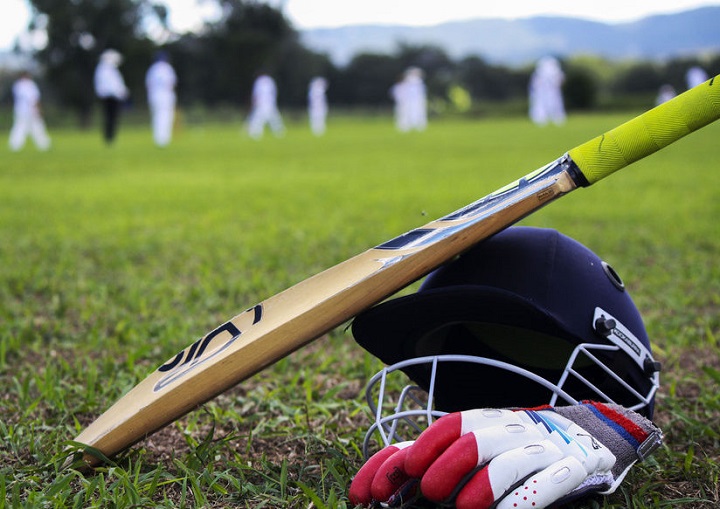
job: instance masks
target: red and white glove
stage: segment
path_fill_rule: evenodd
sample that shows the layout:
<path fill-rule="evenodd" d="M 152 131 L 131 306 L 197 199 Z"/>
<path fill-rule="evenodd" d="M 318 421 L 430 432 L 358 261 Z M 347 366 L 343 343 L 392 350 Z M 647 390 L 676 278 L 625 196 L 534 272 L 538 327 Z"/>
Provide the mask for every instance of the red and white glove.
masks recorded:
<path fill-rule="evenodd" d="M 544 508 L 553 503 L 564 502 L 592 493 L 609 494 L 617 488 L 633 464 L 652 453 L 662 442 L 662 433 L 649 420 L 618 405 L 585 402 L 574 406 L 515 410 L 479 409 L 449 414 L 437 420 L 414 441 L 387 446 L 369 459 L 353 480 L 349 493 L 350 503 L 370 506 L 377 504 L 398 508 L 420 497 L 443 504 L 452 504 L 459 509 L 471 508 Z"/>

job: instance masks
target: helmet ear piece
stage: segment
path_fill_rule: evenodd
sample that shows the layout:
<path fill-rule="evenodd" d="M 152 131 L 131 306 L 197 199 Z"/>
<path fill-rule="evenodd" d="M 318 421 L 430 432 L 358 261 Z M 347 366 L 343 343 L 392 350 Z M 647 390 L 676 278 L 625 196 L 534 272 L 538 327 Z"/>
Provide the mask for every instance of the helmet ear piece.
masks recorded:
<path fill-rule="evenodd" d="M 602 260 L 601 265 L 603 270 L 612 284 L 620 291 L 625 291 L 625 287 L 624 283 L 620 277 L 614 269 L 606 262 Z"/>
<path fill-rule="evenodd" d="M 574 402 L 588 399 L 617 403 L 652 417 L 659 366 L 652 357 L 651 346 L 640 315 L 618 273 L 584 245 L 554 230 L 528 227 L 511 227 L 478 244 L 453 261 L 430 274 L 416 293 L 387 301 L 358 315 L 352 325 L 353 336 L 360 345 L 396 371 L 402 371 L 421 389 L 428 391 L 433 410 L 444 412 L 480 407 L 511 407 L 553 404 L 563 392 Z M 430 359 L 456 355 L 474 358 L 477 362 L 446 364 L 431 369 L 425 364 L 413 361 L 421 358 Z"/>

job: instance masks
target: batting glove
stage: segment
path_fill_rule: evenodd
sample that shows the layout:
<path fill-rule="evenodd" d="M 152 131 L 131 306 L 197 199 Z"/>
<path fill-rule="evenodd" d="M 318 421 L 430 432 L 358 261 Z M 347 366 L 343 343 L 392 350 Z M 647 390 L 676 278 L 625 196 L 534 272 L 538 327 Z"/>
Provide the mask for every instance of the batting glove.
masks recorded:
<path fill-rule="evenodd" d="M 390 445 L 370 458 L 357 474 L 350 487 L 350 501 L 355 504 L 399 507 L 421 496 L 431 501 L 454 505 L 458 508 L 538 509 L 594 493 L 607 494 L 614 492 L 634 463 L 645 458 L 662 444 L 662 433 L 649 420 L 618 405 L 585 402 L 579 405 L 530 409 L 479 409 L 449 414 L 434 422 L 415 441 Z"/>

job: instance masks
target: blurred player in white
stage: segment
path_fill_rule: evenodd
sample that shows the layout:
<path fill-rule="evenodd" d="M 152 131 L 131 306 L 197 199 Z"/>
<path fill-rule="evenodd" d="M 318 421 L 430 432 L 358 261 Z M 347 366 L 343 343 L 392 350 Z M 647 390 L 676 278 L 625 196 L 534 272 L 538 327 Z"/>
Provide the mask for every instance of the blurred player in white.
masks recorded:
<path fill-rule="evenodd" d="M 408 129 L 422 131 L 427 127 L 427 98 L 426 87 L 423 78 L 423 71 L 416 67 L 410 67 L 405 74 L 405 91 L 407 103 L 406 113 L 408 117 L 407 122 Z"/>
<path fill-rule="evenodd" d="M 103 135 L 107 144 L 111 144 L 116 136 L 121 103 L 129 97 L 129 91 L 118 68 L 121 64 L 123 59 L 121 54 L 116 50 L 108 49 L 101 54 L 99 63 L 94 73 L 94 83 L 96 94 L 102 101 L 104 118 Z"/>
<path fill-rule="evenodd" d="M 670 84 L 665 84 L 660 87 L 658 94 L 656 98 L 656 106 L 664 103 L 675 97 L 677 94 L 675 90 Z"/>
<path fill-rule="evenodd" d="M 152 124 L 153 138 L 156 145 L 160 147 L 168 146 L 172 137 L 172 130 L 175 112 L 176 98 L 175 88 L 177 81 L 176 73 L 168 60 L 168 54 L 162 51 L 156 55 L 155 62 L 151 65 L 146 74 L 146 85 Z"/>
<path fill-rule="evenodd" d="M 326 130 L 326 119 L 328 111 L 328 105 L 326 96 L 327 84 L 327 79 L 320 77 L 314 77 L 309 84 L 308 97 L 308 110 L 310 126 L 312 131 L 316 136 L 320 136 L 324 134 Z"/>
<path fill-rule="evenodd" d="M 708 80 L 708 76 L 704 69 L 698 66 L 694 66 L 687 70 L 685 77 L 686 83 L 688 88 L 692 88 Z"/>
<path fill-rule="evenodd" d="M 533 122 L 539 125 L 544 125 L 550 122 L 559 125 L 565 122 L 566 116 L 562 93 L 562 87 L 565 77 L 558 60 L 552 57 L 543 57 L 538 62 L 530 79 L 529 92 L 530 117 Z"/>
<path fill-rule="evenodd" d="M 427 126 L 427 99 L 426 88 L 424 83 L 422 70 L 416 67 L 411 67 L 406 70 L 401 81 L 395 84 L 390 90 L 390 94 L 395 103 L 395 116 L 396 128 L 401 132 L 407 132 L 412 130 L 423 131 Z"/>
<path fill-rule="evenodd" d="M 252 138 L 257 139 L 262 137 L 265 125 L 268 124 L 270 128 L 276 136 L 281 136 L 284 132 L 284 125 L 279 111 L 277 105 L 277 87 L 275 82 L 272 77 L 262 72 L 256 79 L 253 86 L 252 95 L 252 105 L 247 125 L 248 133 Z"/>
<path fill-rule="evenodd" d="M 51 141 L 46 131 L 45 124 L 42 117 L 40 107 L 41 92 L 26 70 L 14 84 L 12 90 L 14 102 L 14 122 L 10 132 L 9 143 L 11 151 L 18 151 L 24 146 L 27 136 L 31 136 L 37 148 L 43 151 L 49 149 Z"/>

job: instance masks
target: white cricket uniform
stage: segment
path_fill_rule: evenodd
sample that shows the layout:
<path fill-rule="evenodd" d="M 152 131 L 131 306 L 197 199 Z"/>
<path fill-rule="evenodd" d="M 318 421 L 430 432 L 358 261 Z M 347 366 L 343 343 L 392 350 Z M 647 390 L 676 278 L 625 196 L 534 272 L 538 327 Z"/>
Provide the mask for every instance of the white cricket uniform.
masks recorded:
<path fill-rule="evenodd" d="M 146 86 L 151 119 L 154 143 L 159 146 L 167 146 L 171 141 L 176 102 L 175 88 L 177 80 L 176 74 L 172 66 L 167 61 L 159 60 L 150 66 L 146 74 Z"/>
<path fill-rule="evenodd" d="M 688 88 L 692 88 L 703 83 L 708 80 L 708 76 L 706 72 L 701 67 L 697 66 L 692 66 L 686 73 L 686 83 Z"/>
<path fill-rule="evenodd" d="M 677 95 L 675 89 L 671 85 L 667 85 L 667 84 L 660 87 L 658 94 L 656 98 L 656 105 L 662 104 L 672 99 Z"/>
<path fill-rule="evenodd" d="M 94 85 L 97 96 L 102 99 L 110 98 L 114 98 L 121 101 L 126 99 L 129 95 L 129 91 L 120 72 L 116 66 L 108 62 L 101 60 L 96 68 L 94 76 Z"/>
<path fill-rule="evenodd" d="M 529 91 L 530 117 L 533 122 L 540 125 L 544 125 L 550 122 L 560 125 L 565 122 L 566 116 L 562 93 L 562 86 L 565 77 L 558 61 L 551 57 L 543 57 L 538 63 L 530 79 Z"/>
<path fill-rule="evenodd" d="M 405 123 L 408 129 L 423 131 L 427 126 L 427 103 L 426 88 L 421 76 L 414 74 L 410 74 L 405 78 L 404 93 L 404 98 L 407 102 L 404 112 L 407 116 Z"/>
<path fill-rule="evenodd" d="M 281 135 L 284 131 L 284 125 L 281 116 L 277 107 L 277 90 L 275 82 L 270 76 L 263 74 L 258 77 L 253 85 L 252 96 L 252 107 L 247 124 L 248 133 L 253 138 L 258 139 L 262 137 L 265 125 L 268 124 L 273 132 L 277 135 Z"/>
<path fill-rule="evenodd" d="M 14 83 L 12 90 L 14 101 L 14 121 L 10 133 L 9 140 L 10 150 L 19 151 L 24 145 L 28 135 L 31 136 L 37 148 L 41 150 L 47 150 L 51 144 L 39 107 L 41 95 L 39 89 L 33 80 L 27 77 L 22 77 Z"/>
<path fill-rule="evenodd" d="M 129 97 L 129 91 L 118 68 L 122 61 L 122 56 L 114 50 L 106 50 L 101 56 L 94 75 L 94 85 L 96 94 L 101 100 L 103 108 L 103 135 L 106 143 L 112 144 L 117 134 L 121 104 Z"/>
<path fill-rule="evenodd" d="M 308 110 L 310 126 L 313 133 L 317 136 L 324 134 L 326 130 L 326 119 L 328 112 L 328 105 L 326 95 L 327 83 L 324 78 L 314 78 L 310 83 L 308 93 Z"/>
<path fill-rule="evenodd" d="M 427 126 L 427 97 L 426 88 L 422 76 L 422 71 L 417 68 L 409 68 L 405 73 L 403 79 L 391 87 L 390 94 L 395 103 L 395 120 L 396 128 L 401 132 L 405 132 L 413 130 L 423 131 Z"/>

